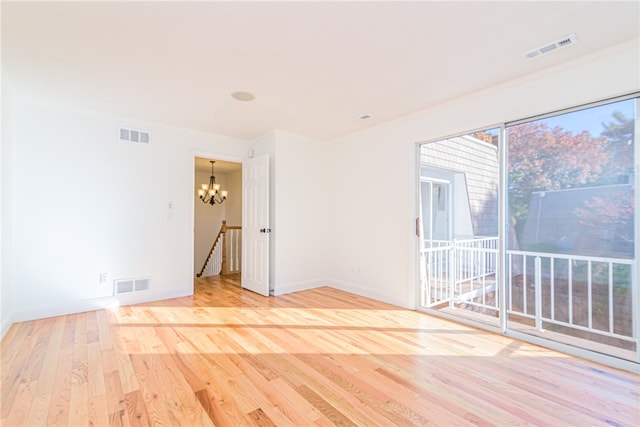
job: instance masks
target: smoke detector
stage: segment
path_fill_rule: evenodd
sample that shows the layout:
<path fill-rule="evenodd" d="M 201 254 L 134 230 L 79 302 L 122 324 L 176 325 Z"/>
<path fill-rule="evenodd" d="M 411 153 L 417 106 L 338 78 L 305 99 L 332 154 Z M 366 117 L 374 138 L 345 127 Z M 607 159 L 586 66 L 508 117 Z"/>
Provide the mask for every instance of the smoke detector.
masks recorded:
<path fill-rule="evenodd" d="M 252 101 L 255 99 L 255 95 L 252 93 L 244 91 L 236 91 L 231 94 L 231 97 L 235 99 L 236 100 L 246 102 Z"/>
<path fill-rule="evenodd" d="M 352 119 L 351 121 L 353 122 L 366 120 L 371 118 L 371 115 L 367 114 L 363 114 L 359 116 Z"/>

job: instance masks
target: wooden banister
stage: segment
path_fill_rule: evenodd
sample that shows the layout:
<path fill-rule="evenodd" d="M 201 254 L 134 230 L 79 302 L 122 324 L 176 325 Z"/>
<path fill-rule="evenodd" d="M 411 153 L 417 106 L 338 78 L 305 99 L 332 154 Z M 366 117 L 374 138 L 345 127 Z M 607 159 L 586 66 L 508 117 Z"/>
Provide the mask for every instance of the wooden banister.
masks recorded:
<path fill-rule="evenodd" d="M 216 237 L 206 258 L 201 270 L 197 275 L 197 277 L 201 277 L 204 272 L 211 257 L 217 245 L 221 240 L 222 252 L 221 257 L 222 257 L 220 274 L 224 275 L 228 273 L 227 260 L 227 239 L 226 235 L 228 230 L 239 230 L 243 227 L 239 226 L 227 226 L 227 221 L 223 219 L 221 227 Z"/>
<path fill-rule="evenodd" d="M 226 235 L 227 229 L 226 220 L 223 220 L 222 227 L 221 226 L 222 240 L 222 252 L 221 275 L 226 275 L 227 273 L 227 256 L 226 239 Z"/>

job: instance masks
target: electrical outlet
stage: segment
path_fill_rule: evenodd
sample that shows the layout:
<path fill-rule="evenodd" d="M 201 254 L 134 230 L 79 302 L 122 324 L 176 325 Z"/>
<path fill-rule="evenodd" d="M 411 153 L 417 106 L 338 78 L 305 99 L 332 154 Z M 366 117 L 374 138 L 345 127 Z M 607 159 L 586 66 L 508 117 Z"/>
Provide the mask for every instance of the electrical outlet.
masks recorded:
<path fill-rule="evenodd" d="M 103 284 L 107 283 L 108 279 L 108 273 L 100 273 L 99 276 L 99 284 Z"/>

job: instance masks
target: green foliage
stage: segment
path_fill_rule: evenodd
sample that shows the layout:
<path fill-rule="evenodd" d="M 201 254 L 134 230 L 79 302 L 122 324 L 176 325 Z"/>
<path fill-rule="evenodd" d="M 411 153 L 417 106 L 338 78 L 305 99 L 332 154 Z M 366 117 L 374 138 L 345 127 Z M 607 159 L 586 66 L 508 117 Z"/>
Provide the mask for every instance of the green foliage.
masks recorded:
<path fill-rule="evenodd" d="M 633 145 L 634 135 L 634 128 L 635 124 L 633 119 L 629 119 L 621 111 L 615 111 L 612 115 L 613 121 L 606 123 L 601 123 L 604 129 L 601 133 L 601 135 L 607 138 L 612 144 Z"/>
<path fill-rule="evenodd" d="M 635 121 L 626 117 L 619 111 L 615 111 L 612 115 L 613 120 L 602 124 L 604 129 L 601 134 L 607 141 L 606 150 L 609 155 L 609 161 L 603 166 L 603 173 L 597 184 L 627 183 L 629 174 L 633 173 Z M 616 191 L 610 201 L 595 197 L 585 202 L 585 207 L 576 209 L 576 214 L 580 217 L 583 224 L 592 228 L 602 228 L 611 227 L 616 230 L 616 238 L 628 241 L 633 241 L 633 226 L 629 226 L 629 222 L 633 222 L 635 199 L 635 192 L 633 187 L 631 191 Z"/>
<path fill-rule="evenodd" d="M 605 137 L 594 138 L 586 131 L 576 135 L 560 127 L 549 128 L 545 123 L 540 121 L 526 123 L 509 128 L 508 134 L 509 194 L 510 213 L 516 220 L 516 231 L 520 240 L 522 228 L 528 212 L 528 206 L 531 192 L 557 190 L 584 186 L 598 181 L 603 171 L 603 166 L 609 162 L 609 155 L 605 149 L 608 141 Z"/>

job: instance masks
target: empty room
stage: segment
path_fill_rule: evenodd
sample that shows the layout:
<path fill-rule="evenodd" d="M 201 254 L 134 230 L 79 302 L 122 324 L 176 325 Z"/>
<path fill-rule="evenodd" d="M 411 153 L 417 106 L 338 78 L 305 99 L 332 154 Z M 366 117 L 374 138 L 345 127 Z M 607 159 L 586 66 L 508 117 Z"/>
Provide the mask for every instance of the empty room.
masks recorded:
<path fill-rule="evenodd" d="M 0 266 L 0 424 L 4 426 L 168 425 L 199 426 L 388 426 L 463 425 L 640 426 L 640 224 L 636 194 L 640 178 L 640 3 L 636 1 L 265 1 L 40 2 L 3 0 L 0 4 L 1 37 Z"/>

